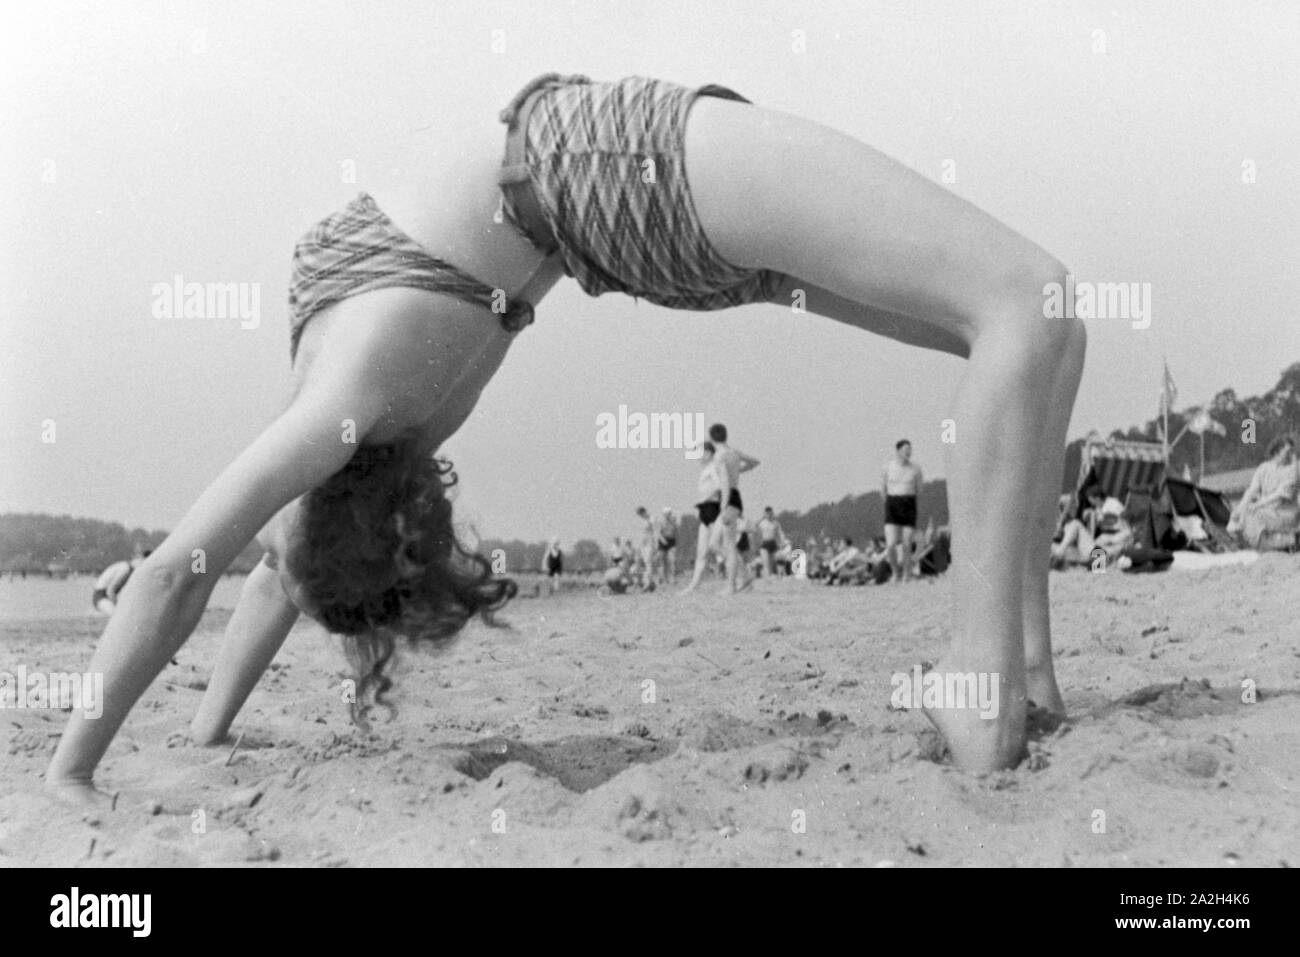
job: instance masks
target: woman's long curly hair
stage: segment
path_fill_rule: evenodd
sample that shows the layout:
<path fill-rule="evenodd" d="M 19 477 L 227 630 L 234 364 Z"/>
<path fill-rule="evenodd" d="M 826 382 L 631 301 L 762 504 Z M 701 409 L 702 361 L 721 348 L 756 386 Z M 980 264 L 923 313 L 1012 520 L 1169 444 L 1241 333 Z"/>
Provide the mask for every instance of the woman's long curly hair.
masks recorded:
<path fill-rule="evenodd" d="M 394 655 L 398 637 L 443 650 L 474 615 L 495 626 L 494 613 L 516 594 L 517 586 L 511 579 L 494 577 L 488 560 L 464 547 L 455 534 L 448 492 L 458 481 L 449 461 L 436 457 L 412 438 L 380 446 L 361 446 L 346 466 L 303 497 L 297 533 L 286 557 L 288 570 L 299 582 L 316 620 L 341 637 L 358 684 L 351 707 L 353 720 L 364 728 L 371 705 L 393 707 L 382 699 L 393 683 L 385 672 Z"/>

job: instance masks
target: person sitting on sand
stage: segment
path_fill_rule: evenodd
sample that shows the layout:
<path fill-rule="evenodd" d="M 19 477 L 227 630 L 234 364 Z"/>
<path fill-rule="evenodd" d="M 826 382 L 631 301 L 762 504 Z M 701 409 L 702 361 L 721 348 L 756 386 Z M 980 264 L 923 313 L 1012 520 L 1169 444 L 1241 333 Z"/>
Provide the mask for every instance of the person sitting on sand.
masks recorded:
<path fill-rule="evenodd" d="M 603 573 L 601 590 L 607 594 L 624 594 L 633 587 L 635 583 L 622 556 L 611 564 Z"/>
<path fill-rule="evenodd" d="M 953 632 L 937 671 L 1002 675 L 1001 710 L 991 720 L 965 709 L 927 709 L 959 766 L 978 772 L 1013 766 L 1025 755 L 1028 705 L 1064 712 L 1051 654 L 1047 554 L 1066 432 L 1083 366 L 1086 336 L 1082 319 L 1045 317 L 1044 289 L 1067 288 L 1067 266 L 947 188 L 843 133 L 785 110 L 764 108 L 720 86 L 690 87 L 645 76 L 602 82 L 548 73 L 523 86 L 504 110 L 506 150 L 488 104 L 510 67 L 504 59 L 479 79 L 455 84 L 462 108 L 439 125 L 421 119 L 416 158 L 394 164 L 407 178 L 379 201 L 365 193 L 311 227 L 296 247 L 290 296 L 294 396 L 285 410 L 222 471 L 136 573 L 84 669 L 104 676 L 103 713 L 93 720 L 74 710 L 46 772 L 48 786 L 72 799 L 98 802 L 91 776 L 134 705 L 192 633 L 221 575 L 256 534 L 265 556 L 246 583 L 191 730 L 198 743 L 219 743 L 301 612 L 342 637 L 358 686 L 352 715 L 359 721 L 383 699 L 398 642 L 444 648 L 472 618 L 490 622 L 518 588 L 457 540 L 448 491 L 456 476 L 440 452 L 466 421 L 512 345 L 529 339 L 536 306 L 566 272 L 591 296 L 620 291 L 669 308 L 706 311 L 753 303 L 799 304 L 796 327 L 807 335 L 807 312 L 967 361 L 952 404 L 966 438 L 948 447 L 953 533 L 964 557 L 952 567 Z M 206 558 L 202 575 L 193 570 L 196 548 Z"/>
<path fill-rule="evenodd" d="M 96 581 L 92 596 L 92 606 L 105 615 L 110 615 L 114 612 L 119 595 L 135 571 L 152 552 L 147 549 L 138 552 L 131 560 L 123 560 L 110 564 L 101 574 Z"/>
<path fill-rule="evenodd" d="M 839 540 L 832 541 L 827 535 L 823 535 L 818 545 L 817 555 L 818 569 L 818 577 L 823 578 L 828 575 L 831 563 L 840 549 L 841 545 Z"/>
<path fill-rule="evenodd" d="M 870 541 L 863 551 L 862 559 L 865 565 L 865 573 L 864 583 L 871 584 L 883 584 L 889 581 L 894 571 L 890 560 L 890 551 L 885 540 L 879 536 Z"/>
<path fill-rule="evenodd" d="M 643 553 L 630 536 L 622 540 L 622 547 L 621 560 L 623 565 L 629 576 L 644 584 L 644 569 L 642 561 Z"/>
<path fill-rule="evenodd" d="M 1283 436 L 1273 440 L 1268 447 L 1266 460 L 1257 468 L 1243 497 L 1232 513 L 1227 529 L 1230 534 L 1238 532 L 1251 548 L 1267 547 L 1270 541 L 1279 541 L 1285 547 L 1295 547 L 1300 541 L 1300 463 L 1296 455 L 1296 440 L 1290 436 Z"/>
<path fill-rule="evenodd" d="M 1132 529 L 1123 518 L 1123 506 L 1118 500 L 1107 496 L 1099 486 L 1091 485 L 1082 493 L 1088 504 L 1080 519 L 1069 520 L 1065 524 L 1060 542 L 1052 544 L 1051 556 L 1053 567 L 1063 567 L 1067 564 L 1093 564 L 1096 549 L 1101 549 L 1107 564 L 1116 560 L 1133 539 Z"/>
<path fill-rule="evenodd" d="M 771 557 L 771 563 L 774 573 L 782 577 L 787 577 L 796 574 L 795 562 L 802 557 L 799 566 L 806 577 L 807 571 L 807 554 L 799 552 L 788 539 L 783 539 L 781 546 Z"/>
<path fill-rule="evenodd" d="M 828 565 L 827 585 L 845 584 L 855 581 L 859 573 L 865 570 L 866 564 L 860 549 L 854 545 L 851 538 L 846 537 L 839 540 L 837 552 Z"/>

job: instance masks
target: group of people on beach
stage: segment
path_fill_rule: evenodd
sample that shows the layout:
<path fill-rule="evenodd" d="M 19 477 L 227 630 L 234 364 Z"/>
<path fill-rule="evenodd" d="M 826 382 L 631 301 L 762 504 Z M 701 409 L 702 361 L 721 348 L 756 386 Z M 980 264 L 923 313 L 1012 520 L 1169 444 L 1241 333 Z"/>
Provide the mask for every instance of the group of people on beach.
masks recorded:
<path fill-rule="evenodd" d="M 1257 467 L 1245 492 L 1232 510 L 1224 531 L 1228 537 L 1222 547 L 1232 548 L 1300 550 L 1300 461 L 1297 457 L 1297 438 L 1282 434 L 1267 445 L 1266 460 Z M 1075 565 L 1085 565 L 1097 570 L 1112 566 L 1124 569 L 1132 566 L 1135 554 L 1143 550 L 1133 523 L 1141 518 L 1140 508 L 1135 514 L 1125 502 L 1094 482 L 1084 486 L 1076 497 L 1067 493 L 1060 497 L 1058 525 L 1051 552 L 1052 567 L 1060 569 Z M 1173 516 L 1175 547 L 1197 547 L 1210 539 L 1199 517 Z"/>
<path fill-rule="evenodd" d="M 660 514 L 652 515 L 646 507 L 640 505 L 635 511 L 638 533 L 635 537 L 615 537 L 608 555 L 608 566 L 604 574 L 602 587 L 619 594 L 632 590 L 652 591 L 675 580 L 677 575 L 676 548 L 679 531 L 679 520 L 672 506 L 664 506 Z"/>
<path fill-rule="evenodd" d="M 866 551 L 854 546 L 851 538 L 838 539 L 832 550 L 828 541 L 809 540 L 801 550 L 789 538 L 769 505 L 755 521 L 745 515 L 739 477 L 761 464 L 757 458 L 730 445 L 726 426 L 715 422 L 702 446 L 695 507 L 698 519 L 695 560 L 690 581 L 683 593 L 695 591 L 710 568 L 716 568 L 724 581 L 723 592 L 729 594 L 749 589 L 757 578 L 784 575 L 824 580 L 827 584 L 905 582 L 918 576 L 913 568 L 920 543 L 916 538 L 917 501 L 924 474 L 911 458 L 912 443 L 901 439 L 880 474 L 885 508 L 885 535 Z M 676 547 L 680 532 L 680 520 L 670 505 L 654 515 L 643 506 L 636 508 L 637 535 L 614 538 L 601 586 L 606 593 L 622 594 L 633 590 L 652 591 L 676 579 Z M 563 567 L 558 540 L 552 540 L 544 557 L 542 570 L 554 584 Z"/>
<path fill-rule="evenodd" d="M 753 585 L 754 574 L 746 562 L 751 546 L 750 527 L 743 514 L 743 501 L 739 486 L 739 475 L 760 465 L 758 459 L 728 445 L 726 426 L 716 422 L 709 430 L 709 439 L 702 444 L 696 508 L 699 523 L 695 561 L 691 581 L 683 591 L 690 592 L 698 587 L 712 558 L 721 564 L 727 592 L 741 591 Z M 674 582 L 677 576 L 676 549 L 681 530 L 679 516 L 671 506 L 664 506 L 659 514 L 653 514 L 643 505 L 636 508 L 637 534 L 614 537 L 601 587 L 603 593 L 622 594 L 632 590 L 651 591 Z M 772 558 L 784 537 L 769 507 L 754 530 L 770 574 Z M 563 568 L 558 539 L 552 539 L 543 557 L 543 571 L 554 585 Z"/>

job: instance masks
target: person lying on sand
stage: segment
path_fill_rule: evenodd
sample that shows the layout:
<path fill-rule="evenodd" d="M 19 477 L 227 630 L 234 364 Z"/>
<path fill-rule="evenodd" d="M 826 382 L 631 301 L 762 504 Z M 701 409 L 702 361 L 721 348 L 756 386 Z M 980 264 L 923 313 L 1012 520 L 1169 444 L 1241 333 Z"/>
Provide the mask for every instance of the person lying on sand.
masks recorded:
<path fill-rule="evenodd" d="M 420 647 L 444 648 L 473 617 L 490 621 L 517 589 L 456 539 L 448 490 L 457 479 L 440 451 L 467 419 L 504 358 L 534 322 L 536 304 L 567 273 L 591 296 L 620 291 L 671 308 L 706 312 L 756 302 L 789 307 L 798 330 L 810 330 L 807 313 L 967 361 L 951 407 L 965 437 L 948 447 L 953 536 L 961 557 L 953 566 L 954 627 L 939 672 L 999 674 L 1002 706 L 994 718 L 957 708 L 927 710 L 958 765 L 976 771 L 1012 766 L 1025 754 L 1028 702 L 1060 713 L 1065 709 L 1052 668 L 1047 561 L 1065 436 L 1084 361 L 1085 333 L 1081 320 L 1045 318 L 1045 290 L 1066 288 L 1067 266 L 959 196 L 854 138 L 792 113 L 752 104 L 733 91 L 635 76 L 610 83 L 549 73 L 525 85 L 504 110 L 507 150 L 486 106 L 479 124 L 450 123 L 405 169 L 410 180 L 380 201 L 364 193 L 311 228 L 296 247 L 290 294 L 294 396 L 286 409 L 216 477 L 126 588 L 86 670 L 104 675 L 104 710 L 98 720 L 73 712 L 46 773 L 47 783 L 71 796 L 93 801 L 92 774 L 132 707 L 194 630 L 218 579 L 257 531 L 265 556 L 246 582 L 191 732 L 198 743 L 219 742 L 301 611 L 343 638 L 358 681 L 357 718 L 383 696 L 399 636 Z M 476 98 L 483 84 L 464 83 L 457 92 Z"/>

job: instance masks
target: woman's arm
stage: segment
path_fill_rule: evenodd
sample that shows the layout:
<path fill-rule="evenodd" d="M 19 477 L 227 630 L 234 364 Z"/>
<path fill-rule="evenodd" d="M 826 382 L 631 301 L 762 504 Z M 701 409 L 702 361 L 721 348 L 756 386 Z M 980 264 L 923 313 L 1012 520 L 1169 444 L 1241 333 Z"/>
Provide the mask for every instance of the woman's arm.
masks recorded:
<path fill-rule="evenodd" d="M 377 422 L 386 401 L 386 391 L 375 387 L 374 376 L 359 370 L 353 379 L 320 379 L 318 388 L 305 388 L 288 408 L 207 488 L 174 530 L 135 573 L 101 639 L 87 670 L 103 679 L 103 712 L 96 720 L 74 711 L 47 771 L 47 784 L 88 793 L 93 772 L 134 704 L 188 637 L 200 618 L 218 576 L 279 509 L 344 467 L 356 446 L 343 440 L 349 435 L 362 436 Z M 344 431 L 343 420 L 354 422 L 355 433 Z"/>
<path fill-rule="evenodd" d="M 202 745 L 216 744 L 224 740 L 231 724 L 259 679 L 270 664 L 298 617 L 300 612 L 287 595 L 281 584 L 278 571 L 264 558 L 255 568 L 244 585 L 239 602 L 228 624 L 211 680 L 191 725 L 191 735 L 195 743 Z"/>

